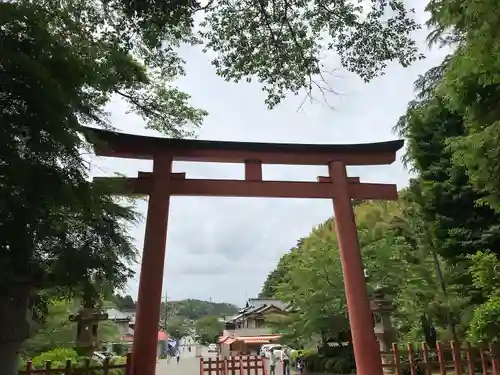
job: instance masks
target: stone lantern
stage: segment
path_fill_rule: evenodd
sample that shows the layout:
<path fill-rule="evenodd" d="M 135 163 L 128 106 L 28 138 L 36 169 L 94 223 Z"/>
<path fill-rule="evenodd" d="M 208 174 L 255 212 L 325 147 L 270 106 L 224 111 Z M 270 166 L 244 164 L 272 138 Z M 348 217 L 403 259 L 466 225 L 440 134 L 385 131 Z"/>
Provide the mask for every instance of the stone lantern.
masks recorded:
<path fill-rule="evenodd" d="M 392 302 L 385 294 L 384 288 L 379 286 L 374 291 L 370 304 L 372 310 L 374 321 L 374 331 L 380 346 L 380 351 L 386 353 L 390 353 L 392 349 L 392 343 L 395 342 L 396 337 L 396 333 L 391 321 L 391 313 L 394 309 Z M 381 356 L 383 364 L 390 364 L 392 359 L 392 354 L 382 354 Z M 389 373 L 393 372 L 391 368 L 384 368 L 384 372 Z"/>
<path fill-rule="evenodd" d="M 93 351 L 99 346 L 98 327 L 99 322 L 108 319 L 108 315 L 98 308 L 80 308 L 77 313 L 69 316 L 69 321 L 77 323 L 77 328 L 76 347 L 78 352 L 86 356 L 92 356 Z"/>

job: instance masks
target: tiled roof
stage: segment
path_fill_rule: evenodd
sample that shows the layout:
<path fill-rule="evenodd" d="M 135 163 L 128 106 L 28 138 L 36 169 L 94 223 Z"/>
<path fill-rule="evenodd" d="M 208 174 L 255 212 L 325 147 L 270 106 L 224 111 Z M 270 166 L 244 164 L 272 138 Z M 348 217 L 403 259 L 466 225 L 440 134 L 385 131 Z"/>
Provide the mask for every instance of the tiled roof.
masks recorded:
<path fill-rule="evenodd" d="M 225 341 L 230 337 L 228 336 L 222 336 L 220 337 L 219 338 L 219 343 L 223 343 Z"/>
<path fill-rule="evenodd" d="M 264 301 L 269 303 L 259 303 L 255 306 L 256 305 L 250 305 L 246 308 L 241 310 L 239 314 L 231 318 L 230 321 L 235 321 L 248 315 L 254 313 L 259 313 L 264 311 L 270 308 L 274 307 L 280 310 L 286 310 L 287 305 L 278 300 L 272 300 L 259 300 L 260 302 Z M 255 301 L 254 299 L 249 301 Z"/>
<path fill-rule="evenodd" d="M 105 311 L 108 315 L 108 318 L 111 320 L 123 320 L 130 319 L 130 314 L 125 313 L 116 309 L 109 309 Z"/>
<path fill-rule="evenodd" d="M 236 337 L 222 336 L 218 339 L 220 344 L 227 344 L 229 345 L 237 341 L 241 341 L 247 344 L 261 344 L 270 343 L 279 340 L 281 337 L 281 335 L 272 334 L 274 335 L 269 335 L 247 336 L 240 336 Z"/>
<path fill-rule="evenodd" d="M 252 298 L 254 299 L 249 299 L 248 302 L 250 306 L 259 307 L 263 305 L 273 305 L 281 309 L 285 309 L 286 307 L 286 303 L 282 302 L 281 300 L 275 299 L 266 299 Z"/>
<path fill-rule="evenodd" d="M 281 338 L 281 335 L 262 335 L 258 336 L 248 336 L 234 337 L 235 341 L 242 341 L 247 344 L 263 344 L 278 340 Z"/>

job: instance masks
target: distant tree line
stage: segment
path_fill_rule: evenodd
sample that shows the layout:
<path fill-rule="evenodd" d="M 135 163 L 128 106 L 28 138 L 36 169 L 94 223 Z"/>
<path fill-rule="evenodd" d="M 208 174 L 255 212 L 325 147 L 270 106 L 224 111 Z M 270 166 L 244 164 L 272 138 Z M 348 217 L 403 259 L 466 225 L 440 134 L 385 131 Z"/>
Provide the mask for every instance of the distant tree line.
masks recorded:
<path fill-rule="evenodd" d="M 169 316 L 181 316 L 187 319 L 194 321 L 207 316 L 213 316 L 222 317 L 234 314 L 240 309 L 233 304 L 221 302 L 212 302 L 194 299 L 184 299 L 186 300 L 172 301 L 168 301 L 167 308 L 167 312 Z M 161 314 L 165 314 L 165 306 L 162 302 Z"/>
<path fill-rule="evenodd" d="M 137 305 L 133 298 L 129 295 L 122 296 L 118 294 L 114 294 L 111 298 L 111 302 L 113 302 L 118 310 L 122 311 L 135 310 L 137 306 Z"/>

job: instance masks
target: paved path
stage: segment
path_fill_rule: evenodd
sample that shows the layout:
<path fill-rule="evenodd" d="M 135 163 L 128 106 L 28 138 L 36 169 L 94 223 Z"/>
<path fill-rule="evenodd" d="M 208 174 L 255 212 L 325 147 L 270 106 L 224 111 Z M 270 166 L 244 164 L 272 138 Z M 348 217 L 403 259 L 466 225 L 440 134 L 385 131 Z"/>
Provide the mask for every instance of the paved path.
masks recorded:
<path fill-rule="evenodd" d="M 171 358 L 168 364 L 166 360 L 159 360 L 156 369 L 156 375 L 199 375 L 199 359 L 194 357 L 188 358 L 181 358 L 179 364 L 176 363 L 175 359 Z"/>
<path fill-rule="evenodd" d="M 157 364 L 156 371 L 156 375 L 199 375 L 199 358 L 196 358 L 194 348 L 190 354 L 187 350 L 184 352 L 181 351 L 181 357 L 178 365 L 175 358 L 170 358 L 168 362 L 165 360 L 159 360 Z M 208 353 L 206 348 L 203 348 L 202 355 L 206 358 L 210 356 L 215 358 L 217 356 L 212 353 Z M 276 370 L 276 375 L 281 375 L 282 371 L 281 367 L 278 363 L 278 367 Z M 259 375 L 263 375 L 260 370 Z M 252 369 L 252 375 L 255 373 Z M 210 375 L 206 373 L 205 375 Z M 213 373 L 212 375 L 217 375 Z M 269 374 L 269 371 L 266 372 Z"/>
<path fill-rule="evenodd" d="M 181 354 L 179 363 L 177 364 L 175 358 L 171 358 L 167 361 L 166 359 L 159 360 L 157 364 L 156 371 L 156 375 L 199 375 L 199 358 L 195 357 L 195 349 L 193 345 L 191 353 L 186 350 L 181 350 Z M 206 348 L 203 348 L 202 355 L 207 357 L 208 353 Z"/>

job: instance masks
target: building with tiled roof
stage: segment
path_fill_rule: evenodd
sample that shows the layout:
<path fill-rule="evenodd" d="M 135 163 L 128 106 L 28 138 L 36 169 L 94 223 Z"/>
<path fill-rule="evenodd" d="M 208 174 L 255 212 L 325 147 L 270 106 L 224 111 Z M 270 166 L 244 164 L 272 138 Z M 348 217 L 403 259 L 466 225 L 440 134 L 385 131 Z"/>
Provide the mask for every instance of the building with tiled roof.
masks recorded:
<path fill-rule="evenodd" d="M 113 308 L 106 310 L 109 320 L 114 322 L 117 326 L 120 334 L 120 342 L 131 343 L 133 342 L 134 334 L 136 311 L 122 311 Z M 166 343 L 168 339 L 168 334 L 161 330 L 158 330 L 158 356 L 165 350 Z"/>
<path fill-rule="evenodd" d="M 273 332 L 267 323 L 267 318 L 274 314 L 287 314 L 287 305 L 280 300 L 272 299 L 263 299 L 253 298 L 248 300 L 245 307 L 238 312 L 235 316 L 228 317 L 225 324 L 225 330 L 219 340 L 222 355 L 259 352 L 261 345 L 277 342 L 281 336 Z"/>

